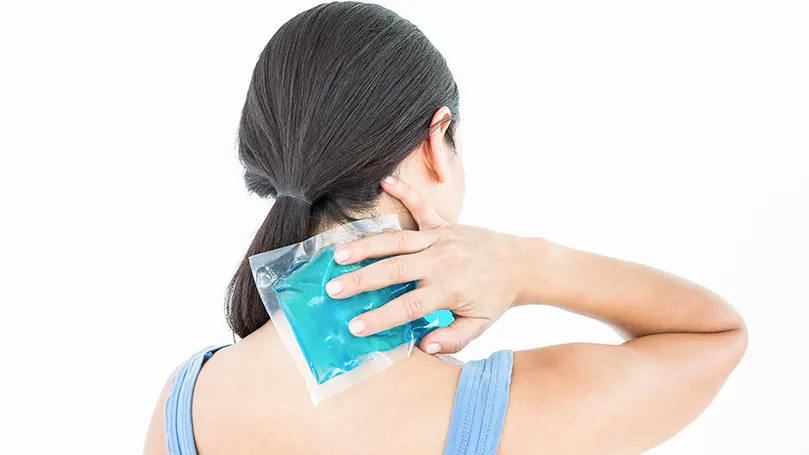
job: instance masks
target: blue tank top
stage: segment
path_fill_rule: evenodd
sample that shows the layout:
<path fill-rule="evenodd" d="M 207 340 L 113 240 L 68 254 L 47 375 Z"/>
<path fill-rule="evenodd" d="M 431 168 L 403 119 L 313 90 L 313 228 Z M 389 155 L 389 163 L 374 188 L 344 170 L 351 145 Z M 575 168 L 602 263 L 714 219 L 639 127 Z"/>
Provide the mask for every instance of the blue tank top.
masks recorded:
<path fill-rule="evenodd" d="M 451 421 L 444 455 L 496 455 L 508 401 L 513 356 L 511 350 L 497 351 L 486 359 L 468 362 L 463 367 L 456 392 Z M 165 431 L 169 455 L 197 455 L 191 417 L 193 390 L 202 365 L 223 345 L 209 347 L 198 352 L 182 365 L 174 375 L 165 406 Z"/>

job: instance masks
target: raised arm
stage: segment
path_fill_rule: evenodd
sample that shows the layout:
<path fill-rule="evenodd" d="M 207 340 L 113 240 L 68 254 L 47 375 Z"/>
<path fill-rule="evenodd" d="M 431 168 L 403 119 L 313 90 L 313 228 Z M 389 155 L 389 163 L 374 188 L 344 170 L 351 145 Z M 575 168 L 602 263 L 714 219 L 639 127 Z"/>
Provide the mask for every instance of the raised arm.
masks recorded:
<path fill-rule="evenodd" d="M 507 454 L 509 445 L 520 450 L 541 448 L 547 453 L 586 454 L 606 453 L 629 454 L 640 453 L 659 444 L 678 432 L 699 415 L 711 401 L 740 360 L 746 348 L 746 331 L 742 319 L 723 299 L 705 288 L 653 268 L 571 249 L 540 239 L 525 239 L 523 246 L 523 262 L 529 272 L 517 305 L 541 302 L 600 320 L 615 327 L 630 340 L 619 346 L 575 343 L 515 353 L 515 360 L 509 414 L 513 418 L 506 427 L 501 444 Z"/>
<path fill-rule="evenodd" d="M 523 290 L 514 305 L 544 303 L 597 319 L 615 327 L 628 339 L 662 333 L 713 333 L 729 331 L 742 331 L 744 324 L 738 313 L 719 296 L 703 287 L 666 272 L 646 266 L 568 248 L 541 238 L 521 240 L 522 265 L 527 272 Z"/>
<path fill-rule="evenodd" d="M 637 454 L 661 443 L 690 423 L 708 405 L 742 357 L 748 340 L 742 319 L 724 300 L 702 287 L 653 268 L 570 249 L 541 238 L 522 238 L 469 226 L 451 225 L 439 217 L 426 201 L 404 182 L 382 183 L 386 191 L 402 201 L 419 224 L 420 230 L 381 234 L 352 242 L 337 250 L 334 259 L 348 264 L 368 257 L 393 256 L 333 280 L 326 290 L 336 299 L 398 283 L 419 280 L 419 288 L 356 318 L 349 327 L 358 337 L 372 334 L 423 316 L 438 309 L 451 309 L 457 320 L 449 327 L 435 330 L 425 337 L 420 347 L 427 352 L 457 352 L 513 305 L 547 304 L 600 320 L 617 328 L 629 340 L 621 345 L 574 343 L 515 353 L 510 400 L 500 447 L 503 453 L 590 454 Z"/>

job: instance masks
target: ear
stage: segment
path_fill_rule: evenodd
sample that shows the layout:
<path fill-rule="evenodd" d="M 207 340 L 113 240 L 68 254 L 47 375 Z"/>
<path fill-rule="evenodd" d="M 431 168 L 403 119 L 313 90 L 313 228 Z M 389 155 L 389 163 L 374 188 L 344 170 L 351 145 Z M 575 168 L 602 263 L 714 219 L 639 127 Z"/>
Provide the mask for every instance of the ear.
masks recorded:
<path fill-rule="evenodd" d="M 453 152 L 445 145 L 444 136 L 450 124 L 452 116 L 451 112 L 448 107 L 443 106 L 437 110 L 432 118 L 431 123 L 429 136 L 426 142 L 422 156 L 426 167 L 431 173 L 438 183 L 444 183 L 448 180 L 450 171 L 448 163 L 451 158 L 449 154 Z"/>

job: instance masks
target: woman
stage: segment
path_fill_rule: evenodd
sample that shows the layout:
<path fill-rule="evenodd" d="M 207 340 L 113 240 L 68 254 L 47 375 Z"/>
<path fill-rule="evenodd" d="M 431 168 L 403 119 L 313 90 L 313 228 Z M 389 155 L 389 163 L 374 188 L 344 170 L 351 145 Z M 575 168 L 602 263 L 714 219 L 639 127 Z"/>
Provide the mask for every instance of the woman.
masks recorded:
<path fill-rule="evenodd" d="M 517 453 L 570 454 L 639 453 L 660 443 L 682 429 L 706 407 L 744 354 L 747 336 L 741 318 L 721 298 L 700 287 L 651 268 L 569 249 L 541 238 L 523 238 L 456 224 L 463 200 L 464 176 L 457 139 L 458 91 L 444 59 L 417 28 L 382 6 L 348 2 L 319 5 L 293 18 L 279 29 L 261 54 L 252 77 L 239 129 L 239 154 L 248 190 L 275 201 L 229 287 L 228 322 L 241 341 L 229 347 L 204 349 L 172 373 L 161 394 L 147 437 L 146 454 L 348 453 L 353 454 L 513 454 Z M 410 357 L 313 408 L 301 377 L 268 318 L 252 279 L 246 257 L 301 241 L 348 220 L 397 212 L 406 231 L 377 235 L 344 245 L 334 255 L 338 262 L 352 263 L 368 257 L 394 256 L 333 280 L 325 288 L 336 299 L 399 282 L 419 280 L 419 288 L 353 320 L 349 327 L 358 336 L 366 336 L 442 308 L 452 309 L 457 319 L 451 326 L 431 332 Z M 628 340 L 620 346 L 577 343 L 519 352 L 503 351 L 460 367 L 431 354 L 457 352 L 512 306 L 546 303 L 614 325 Z"/>

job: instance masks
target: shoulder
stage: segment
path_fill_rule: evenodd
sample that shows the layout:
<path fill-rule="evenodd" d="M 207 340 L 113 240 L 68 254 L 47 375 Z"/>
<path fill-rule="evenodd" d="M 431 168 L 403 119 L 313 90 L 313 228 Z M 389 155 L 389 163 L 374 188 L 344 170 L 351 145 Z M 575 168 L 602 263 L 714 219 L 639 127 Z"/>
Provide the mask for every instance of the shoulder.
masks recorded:
<path fill-rule="evenodd" d="M 202 365 L 213 353 L 227 345 L 220 346 L 209 346 L 197 352 L 173 369 L 164 384 L 159 395 L 147 432 L 144 450 L 144 455 L 161 455 L 168 454 L 167 441 L 165 427 L 167 403 L 172 395 L 176 396 L 178 388 L 182 386 L 181 381 L 187 378 L 190 382 L 188 386 L 193 387 Z"/>
<path fill-rule="evenodd" d="M 454 453 L 466 453 L 473 449 L 477 453 L 496 453 L 508 404 L 513 362 L 513 352 L 509 350 L 501 350 L 484 359 L 471 361 L 464 365 L 458 381 L 446 449 Z"/>
<path fill-rule="evenodd" d="M 178 371 L 187 362 L 183 362 L 174 369 L 166 381 L 160 393 L 148 427 L 144 449 L 144 455 L 168 455 L 165 432 L 165 403 L 170 391 L 173 379 Z"/>
<path fill-rule="evenodd" d="M 616 347 L 584 343 L 570 343 L 525 351 L 515 352 L 513 372 L 507 415 L 501 442 L 503 453 L 520 453 L 540 450 L 546 453 L 585 454 L 600 453 L 599 444 L 607 439 L 611 420 L 620 418 L 616 412 L 626 408 L 622 402 L 626 397 L 621 383 L 630 384 L 626 377 L 639 374 L 632 363 L 616 353 Z"/>
<path fill-rule="evenodd" d="M 519 453 L 539 451 L 546 453 L 563 453 L 571 455 L 605 453 L 640 453 L 659 444 L 675 434 L 697 416 L 706 403 L 695 403 L 697 384 L 672 369 L 665 359 L 650 354 L 649 347 L 634 341 L 620 345 L 606 345 L 586 343 L 571 343 L 515 353 L 511 392 L 501 446 L 503 453 Z M 657 336 L 643 342 L 663 344 L 669 342 L 665 337 Z M 682 357 L 679 350 L 668 349 L 670 355 Z M 689 370 L 696 370 L 692 363 Z"/>

